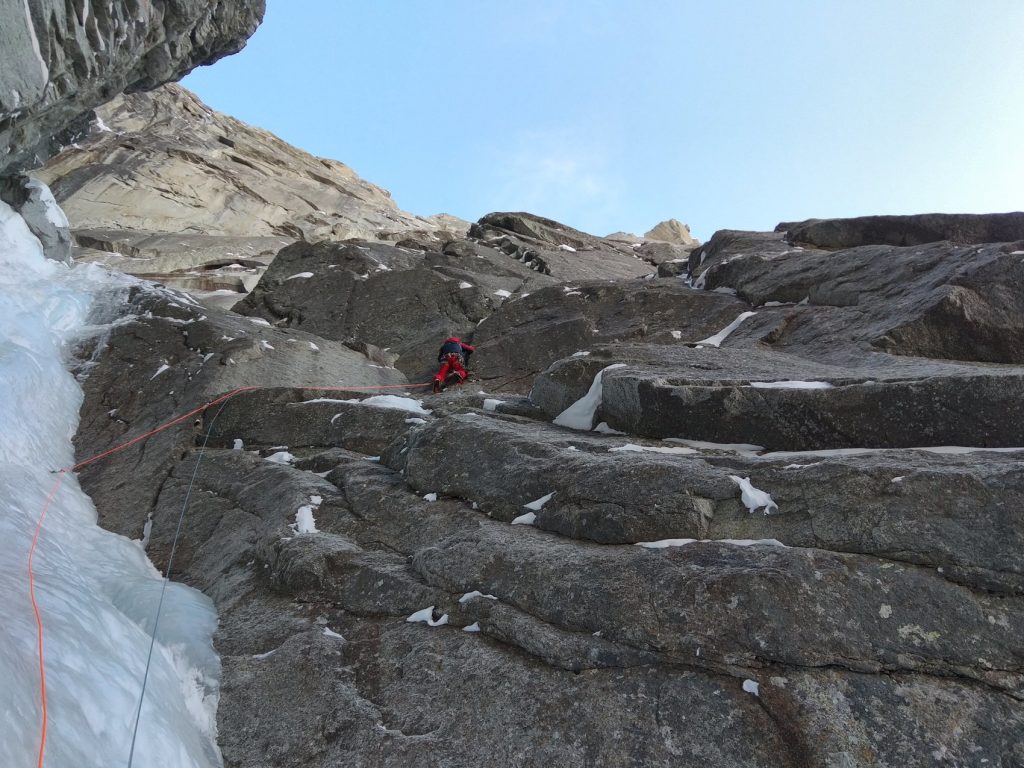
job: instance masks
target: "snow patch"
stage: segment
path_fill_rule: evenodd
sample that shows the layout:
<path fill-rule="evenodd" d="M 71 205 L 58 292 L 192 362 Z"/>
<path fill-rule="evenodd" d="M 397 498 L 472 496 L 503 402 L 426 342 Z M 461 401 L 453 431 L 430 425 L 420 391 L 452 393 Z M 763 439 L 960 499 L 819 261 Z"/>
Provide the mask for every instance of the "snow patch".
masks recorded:
<path fill-rule="evenodd" d="M 765 515 L 771 514 L 772 509 L 778 511 L 778 507 L 769 494 L 763 491 L 758 489 L 751 484 L 749 477 L 743 478 L 733 475 L 727 476 L 740 487 L 741 493 L 741 500 L 751 513 L 763 507 Z"/>
<path fill-rule="evenodd" d="M 680 539 L 667 539 L 649 542 L 637 542 L 635 546 L 651 549 L 660 549 L 690 545 L 694 543 L 711 543 L 745 547 L 760 545 L 786 547 L 783 543 L 776 539 L 712 539 L 698 539 L 682 538 Z"/>
<path fill-rule="evenodd" d="M 756 312 L 748 311 L 742 313 L 730 324 L 716 334 L 703 340 L 696 342 L 698 344 L 716 347 L 720 347 L 721 343 L 747 319 L 757 314 Z"/>
<path fill-rule="evenodd" d="M 434 606 L 433 605 L 414 613 L 405 619 L 407 623 L 425 623 L 431 627 L 436 627 L 444 625 L 448 623 L 448 615 L 444 614 L 440 619 L 434 620 L 433 615 Z"/>
<path fill-rule="evenodd" d="M 557 492 L 552 492 L 531 502 L 523 505 L 524 508 L 535 511 L 541 510 L 555 494 Z"/>
<path fill-rule="evenodd" d="M 603 385 L 603 374 L 610 370 L 627 367 L 625 364 L 614 364 L 606 367 L 597 373 L 591 386 L 586 395 L 571 405 L 556 417 L 552 423 L 575 430 L 588 431 L 592 429 L 595 415 L 602 401 Z"/>
<path fill-rule="evenodd" d="M 315 274 L 312 272 L 301 272 L 289 276 L 283 281 L 288 281 L 296 279 L 303 279 L 312 278 Z"/>
<path fill-rule="evenodd" d="M 610 452 L 649 452 L 665 454 L 692 455 L 698 452 L 690 447 L 663 447 L 645 446 L 629 443 L 609 449 Z"/>
<path fill-rule="evenodd" d="M 429 416 L 433 412 L 422 407 L 422 402 L 413 398 L 392 395 L 377 395 L 362 399 L 343 400 L 343 402 L 368 406 L 402 410 L 421 416 Z"/>
<path fill-rule="evenodd" d="M 319 531 L 316 527 L 313 513 L 314 509 L 312 505 L 303 505 L 298 508 L 295 517 L 295 522 L 292 527 L 297 534 L 309 533 L 315 533 Z"/>
<path fill-rule="evenodd" d="M 734 453 L 746 457 L 752 457 L 757 456 L 765 450 L 764 447 L 752 444 L 729 443 L 729 444 L 684 439 L 680 438 L 664 438 L 663 442 L 679 443 L 701 451 L 722 451 Z"/>
<path fill-rule="evenodd" d="M 290 465 L 296 461 L 296 457 L 288 451 L 278 451 L 266 457 L 264 461 L 285 465 Z"/>
<path fill-rule="evenodd" d="M 765 389 L 825 389 L 834 388 L 832 384 L 827 382 L 817 381 L 783 380 L 784 381 L 766 382 L 751 382 L 750 386 L 754 388 Z"/>
<path fill-rule="evenodd" d="M 536 518 L 536 512 L 529 512 L 515 518 L 511 521 L 511 525 L 534 525 Z"/>
<path fill-rule="evenodd" d="M 493 595 L 483 593 L 477 590 L 465 593 L 459 600 L 459 604 L 464 604 L 469 602 L 478 597 L 484 599 L 497 600 L 497 597 Z"/>

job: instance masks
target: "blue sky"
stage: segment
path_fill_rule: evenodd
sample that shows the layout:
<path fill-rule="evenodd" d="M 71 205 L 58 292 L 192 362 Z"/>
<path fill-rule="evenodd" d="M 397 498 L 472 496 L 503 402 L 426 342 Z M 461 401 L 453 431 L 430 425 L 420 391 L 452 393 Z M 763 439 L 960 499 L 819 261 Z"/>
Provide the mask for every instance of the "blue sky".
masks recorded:
<path fill-rule="evenodd" d="M 480 0 L 268 0 L 265 21 L 241 53 L 193 73 L 183 82 L 214 108 L 265 129 L 314 154 L 341 160 L 368 180 L 389 190 L 403 209 L 420 214 L 447 212 L 472 220 L 494 210 L 528 210 L 597 234 L 621 230 L 642 233 L 662 219 L 679 218 L 704 240 L 718 229 L 771 229 L 780 221 L 819 217 L 935 211 L 979 212 L 1024 210 L 1024 2 L 1009 0 L 810 0 L 692 2 L 688 0 L 486 1 Z"/>

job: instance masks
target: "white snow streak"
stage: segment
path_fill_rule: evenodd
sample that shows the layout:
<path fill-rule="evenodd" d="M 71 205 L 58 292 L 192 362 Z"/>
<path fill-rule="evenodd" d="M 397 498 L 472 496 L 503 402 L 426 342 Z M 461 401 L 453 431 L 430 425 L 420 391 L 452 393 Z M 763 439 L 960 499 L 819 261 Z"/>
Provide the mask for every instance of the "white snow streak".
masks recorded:
<path fill-rule="evenodd" d="M 711 346 L 718 348 L 725 339 L 745 320 L 757 314 L 756 312 L 748 311 L 741 314 L 730 324 L 716 334 L 703 340 L 696 342 L 696 344 Z"/>
<path fill-rule="evenodd" d="M 832 384 L 827 382 L 817 381 L 785 380 L 784 381 L 766 382 L 751 382 L 750 386 L 754 388 L 765 389 L 825 389 L 834 388 Z"/>
<path fill-rule="evenodd" d="M 764 508 L 764 515 L 769 515 L 772 509 L 778 511 L 778 507 L 769 494 L 763 491 L 758 489 L 751 484 L 749 477 L 743 478 L 733 475 L 727 476 L 740 487 L 741 493 L 741 500 L 751 513 L 758 509 Z"/>
<path fill-rule="evenodd" d="M 444 614 L 440 619 L 434 620 L 433 615 L 434 606 L 433 605 L 409 615 L 406 620 L 407 623 L 425 623 L 432 627 L 436 627 L 444 625 L 448 623 L 448 615 Z"/>
<path fill-rule="evenodd" d="M 592 429 L 595 415 L 602 402 L 603 386 L 603 376 L 606 371 L 626 367 L 626 364 L 614 364 L 606 367 L 597 373 L 589 390 L 586 395 L 571 405 L 556 417 L 552 423 L 575 430 L 588 431 Z"/>

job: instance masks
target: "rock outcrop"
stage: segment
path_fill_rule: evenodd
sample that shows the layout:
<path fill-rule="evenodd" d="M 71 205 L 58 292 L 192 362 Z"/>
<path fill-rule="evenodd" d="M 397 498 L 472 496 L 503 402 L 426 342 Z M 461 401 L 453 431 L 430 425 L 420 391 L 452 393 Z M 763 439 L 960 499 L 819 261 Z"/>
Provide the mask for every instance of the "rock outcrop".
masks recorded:
<path fill-rule="evenodd" d="M 451 239 L 442 245 L 430 237 L 409 237 L 393 245 L 370 240 L 350 240 L 338 243 L 296 244 L 282 250 L 251 293 L 234 308 L 237 312 L 261 317 L 276 325 L 298 328 L 333 339 L 372 344 L 398 356 L 396 366 L 416 382 L 433 373 L 438 345 L 447 335 L 472 336 L 484 345 L 479 373 L 486 385 L 513 391 L 527 391 L 535 375 L 560 358 L 600 342 L 643 338 L 660 332 L 667 337 L 690 314 L 705 310 L 677 300 L 690 289 L 674 284 L 655 287 L 644 280 L 609 282 L 621 277 L 653 277 L 653 262 L 642 259 L 632 246 L 601 238 L 528 214 L 490 214 L 469 229 L 469 237 Z M 714 311 L 718 305 L 736 308 L 745 304 L 714 294 L 707 299 L 707 313 L 696 326 L 711 332 L 727 313 Z M 395 322 L 396 311 L 402 313 L 402 322 Z"/>
<path fill-rule="evenodd" d="M 804 222 L 780 224 L 776 231 L 785 232 L 790 242 L 831 249 L 853 248 L 864 245 L 891 245 L 905 247 L 943 241 L 948 241 L 959 245 L 978 244 L 1024 240 L 1024 212 L 1000 214 L 934 214 L 871 216 L 846 219 L 809 220 Z"/>
<path fill-rule="evenodd" d="M 427 220 L 400 211 L 386 191 L 362 180 L 343 163 L 312 156 L 264 131 L 214 111 L 181 86 L 169 85 L 152 92 L 120 96 L 96 111 L 97 118 L 88 131 L 35 174 L 48 183 L 72 222 L 80 260 L 97 261 L 126 272 L 155 279 L 194 292 L 246 293 L 256 282 L 264 267 L 281 248 L 294 242 L 356 238 L 397 240 L 415 234 L 439 244 L 464 232 L 469 225 L 451 216 Z"/>
<path fill-rule="evenodd" d="M 1024 558 L 1024 414 L 1020 413 L 1024 370 L 1010 351 L 983 339 L 1022 333 L 1017 271 L 1024 243 L 873 245 L 836 251 L 789 244 L 782 233 L 721 232 L 695 253 L 685 277 L 587 280 L 617 248 L 597 243 L 575 250 L 577 277 L 550 275 L 513 256 L 580 236 L 543 220 L 502 216 L 474 226 L 475 237 L 437 247 L 414 237 L 399 245 L 368 241 L 293 245 L 282 252 L 242 308 L 251 318 L 200 311 L 168 292 L 138 292 L 134 312 L 92 356 L 78 445 L 84 456 L 243 383 L 257 386 L 108 467 L 94 465 L 82 474 L 110 527 L 136 537 L 151 519 L 149 553 L 164 562 L 199 455 L 189 444 L 209 437 L 178 548 L 181 578 L 212 596 L 221 615 L 217 641 L 224 668 L 219 724 L 226 765 L 472 765 L 495 760 L 513 765 L 804 766 L 959 764 L 1014 765 L 1024 762 Z M 487 395 L 472 387 L 411 401 L 299 389 L 302 380 L 402 384 L 402 375 L 349 349 L 379 343 L 414 361 L 434 352 L 435 315 L 473 336 Z M 1001 310 L 997 335 L 992 313 L 946 314 L 934 329 L 932 309 L 953 288 L 964 288 Z M 575 402 L 578 413 L 571 430 L 550 421 Z M 168 361 L 161 375 L 127 361 Z M 307 375 L 305 355 L 325 362 Z M 154 481 L 129 483 L 127 468 Z M 924 338 L 959 339 L 925 348 Z M 512 295 L 492 300 L 499 283 Z"/>
<path fill-rule="evenodd" d="M 682 223 L 675 219 L 670 219 L 660 223 L 646 233 L 644 237 L 648 240 L 668 242 L 674 244 L 692 247 L 700 245 L 700 241 L 693 237 L 687 224 Z"/>
<path fill-rule="evenodd" d="M 198 65 L 209 64 L 240 49 L 262 20 L 266 0 L 178 0 L 172 3 L 138 2 L 94 3 L 89 0 L 34 0 L 30 2 L 6 2 L 0 9 L 0 48 L 3 52 L 3 65 L 0 69 L 0 175 L 37 166 L 65 139 L 85 126 L 84 114 L 122 92 L 146 91 L 181 77 Z"/>
<path fill-rule="evenodd" d="M 469 237 L 482 243 L 496 248 L 521 260 L 537 271 L 565 280 L 630 278 L 651 274 L 650 265 L 637 254 L 634 246 L 614 239 L 602 238 L 579 231 L 555 221 L 527 213 L 499 213 L 487 214 L 469 229 Z"/>

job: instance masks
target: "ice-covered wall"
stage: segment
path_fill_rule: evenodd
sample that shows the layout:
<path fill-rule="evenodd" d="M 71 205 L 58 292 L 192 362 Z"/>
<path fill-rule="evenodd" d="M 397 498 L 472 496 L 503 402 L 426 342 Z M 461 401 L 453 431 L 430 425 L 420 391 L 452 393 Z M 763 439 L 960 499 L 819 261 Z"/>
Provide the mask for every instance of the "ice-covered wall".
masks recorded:
<path fill-rule="evenodd" d="M 89 265 L 71 267 L 45 258 L 42 246 L 19 215 L 0 201 L 0 523 L 0 578 L 4 630 L 0 637 L 0 766 L 36 765 L 42 722 L 37 627 L 30 601 L 27 567 L 32 536 L 58 469 L 73 464 L 72 436 L 76 428 L 82 390 L 66 367 L 69 346 L 86 333 L 96 333 L 106 309 L 122 299 L 129 280 Z M 46 514 L 34 560 L 35 589 L 43 624 L 47 699 L 49 707 L 46 765 L 52 768 L 127 765 L 155 607 L 163 581 L 137 543 L 97 527 L 95 510 L 72 474 L 67 476 Z M 134 765 L 149 768 L 221 765 L 214 735 L 219 663 L 210 643 L 217 617 L 209 599 L 185 586 L 168 585 L 139 731 Z"/>

